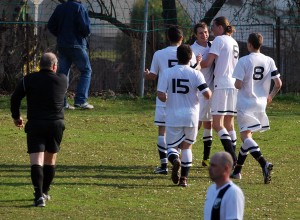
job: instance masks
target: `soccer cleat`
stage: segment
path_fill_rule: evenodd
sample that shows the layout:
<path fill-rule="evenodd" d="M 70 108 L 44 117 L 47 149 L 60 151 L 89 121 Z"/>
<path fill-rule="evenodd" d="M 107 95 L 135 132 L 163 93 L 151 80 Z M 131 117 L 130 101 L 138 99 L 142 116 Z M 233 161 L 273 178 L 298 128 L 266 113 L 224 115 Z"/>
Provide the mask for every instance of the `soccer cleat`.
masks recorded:
<path fill-rule="evenodd" d="M 178 185 L 182 187 L 187 187 L 188 186 L 187 181 L 187 177 L 180 177 L 179 184 Z"/>
<path fill-rule="evenodd" d="M 47 194 L 43 193 L 43 195 L 42 195 L 45 201 L 47 201 L 51 200 L 51 196 Z"/>
<path fill-rule="evenodd" d="M 162 174 L 167 175 L 168 173 L 168 168 L 164 168 L 166 169 L 159 167 L 157 167 L 154 171 L 155 174 Z"/>
<path fill-rule="evenodd" d="M 95 106 L 88 104 L 90 103 L 85 102 L 87 103 L 79 104 L 77 104 L 73 105 L 77 108 L 82 109 L 93 109 L 94 107 Z"/>
<path fill-rule="evenodd" d="M 273 164 L 268 162 L 267 162 L 264 168 L 262 168 L 262 170 L 264 178 L 264 182 L 265 184 L 269 184 L 271 180 L 271 172 L 273 168 Z"/>
<path fill-rule="evenodd" d="M 43 193 L 42 196 L 43 197 L 45 201 L 47 201 L 51 200 L 51 196 L 48 194 Z M 36 195 L 34 192 L 33 194 L 36 199 Z"/>
<path fill-rule="evenodd" d="M 173 161 L 172 174 L 171 178 L 174 184 L 178 184 L 180 175 L 179 171 L 181 164 L 180 159 L 178 158 Z"/>
<path fill-rule="evenodd" d="M 32 204 L 36 207 L 45 207 L 46 206 L 45 199 L 42 197 L 39 198 L 34 200 L 34 204 Z"/>
<path fill-rule="evenodd" d="M 202 166 L 204 167 L 208 167 L 210 164 L 210 160 L 208 159 L 206 160 L 202 160 Z"/>
<path fill-rule="evenodd" d="M 241 173 L 239 173 L 235 174 L 233 173 L 229 176 L 233 179 L 242 179 L 242 177 Z"/>

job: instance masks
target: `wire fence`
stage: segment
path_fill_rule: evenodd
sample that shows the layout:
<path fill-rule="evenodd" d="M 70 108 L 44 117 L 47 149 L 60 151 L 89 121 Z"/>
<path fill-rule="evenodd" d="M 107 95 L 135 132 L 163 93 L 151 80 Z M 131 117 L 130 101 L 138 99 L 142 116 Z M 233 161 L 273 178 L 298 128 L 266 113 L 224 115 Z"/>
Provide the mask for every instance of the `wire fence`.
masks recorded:
<path fill-rule="evenodd" d="M 90 92 L 96 94 L 109 90 L 120 93 L 137 93 L 140 77 L 140 65 L 142 42 L 141 38 L 137 37 L 143 30 L 143 20 L 138 16 L 133 19 L 133 13 L 143 14 L 142 8 L 133 10 L 135 3 L 144 1 L 132 0 L 119 1 L 115 0 L 115 15 L 124 26 L 119 28 L 109 22 L 96 17 L 92 18 L 92 33 L 89 39 L 89 53 L 93 71 Z M 0 62 L 3 61 L 3 67 L 0 66 L 0 71 L 6 68 L 19 73 L 16 78 L 33 70 L 36 66 L 36 62 L 41 54 L 46 51 L 56 52 L 56 38 L 50 34 L 46 27 L 49 17 L 57 5 L 57 1 L 45 1 L 39 7 L 38 15 L 33 5 L 28 5 L 17 15 L 21 18 L 17 21 L 10 21 L 3 19 L 9 14 L 0 14 L 0 33 L 2 40 L 0 44 L 1 57 L 7 51 L 7 58 L 0 57 Z M 236 28 L 236 32 L 233 37 L 238 41 L 240 48 L 240 57 L 248 54 L 246 46 L 248 35 L 253 32 L 260 32 L 264 37 L 264 45 L 261 52 L 275 59 L 283 81 L 283 92 L 300 93 L 300 77 L 298 73 L 300 69 L 299 43 L 300 24 L 293 24 L 240 24 L 240 19 L 236 20 L 232 19 L 232 23 Z M 157 11 L 151 8 L 149 15 L 148 35 L 147 39 L 146 68 L 150 68 L 153 52 L 166 46 L 164 19 L 156 15 L 161 13 L 161 8 Z M 185 42 L 192 43 L 188 40 L 192 34 L 193 24 L 200 18 L 204 16 L 204 12 L 208 10 L 209 4 L 200 10 L 196 1 L 177 1 L 177 7 L 181 7 L 178 19 L 184 32 Z M 70 78 L 70 90 L 75 90 L 79 74 L 76 68 L 72 67 Z M 155 92 L 156 82 L 145 82 L 145 92 Z M 3 36 L 7 30 L 13 30 L 17 37 L 4 41 Z M 86 5 L 90 11 L 98 12 L 105 9 L 92 7 L 97 1 L 87 1 L 92 3 Z M 17 59 L 10 59 L 10 53 L 18 53 Z M 134 34 L 130 35 L 123 30 L 127 29 Z M 240 1 L 230 1 L 236 4 Z M 1 1 L 0 8 L 5 2 Z M 9 4 L 17 4 L 15 1 Z M 225 7 L 225 11 L 231 8 Z M 114 12 L 111 8 L 106 9 Z"/>

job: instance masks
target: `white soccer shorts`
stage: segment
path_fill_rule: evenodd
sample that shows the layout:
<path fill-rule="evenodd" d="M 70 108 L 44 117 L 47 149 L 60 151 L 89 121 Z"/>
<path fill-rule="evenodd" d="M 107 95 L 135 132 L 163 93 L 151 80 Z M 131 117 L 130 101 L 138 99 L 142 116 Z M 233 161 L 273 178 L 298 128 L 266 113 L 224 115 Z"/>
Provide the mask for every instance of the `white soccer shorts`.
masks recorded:
<path fill-rule="evenodd" d="M 170 148 L 178 146 L 180 143 L 184 141 L 190 144 L 194 144 L 196 140 L 198 132 L 198 127 L 166 127 L 166 139 L 167 147 Z"/>
<path fill-rule="evenodd" d="M 166 116 L 166 107 L 158 106 L 156 106 L 155 113 L 155 119 L 154 124 L 158 126 L 165 126 Z"/>
<path fill-rule="evenodd" d="M 212 115 L 236 115 L 236 108 L 237 94 L 237 90 L 232 88 L 227 88 L 229 89 L 220 89 L 214 90 L 212 97 L 211 112 Z"/>
<path fill-rule="evenodd" d="M 237 120 L 240 132 L 246 131 L 248 130 L 252 132 L 258 132 L 258 131 L 262 132 L 270 129 L 268 116 L 267 116 L 265 112 L 246 112 L 238 111 L 237 116 Z"/>

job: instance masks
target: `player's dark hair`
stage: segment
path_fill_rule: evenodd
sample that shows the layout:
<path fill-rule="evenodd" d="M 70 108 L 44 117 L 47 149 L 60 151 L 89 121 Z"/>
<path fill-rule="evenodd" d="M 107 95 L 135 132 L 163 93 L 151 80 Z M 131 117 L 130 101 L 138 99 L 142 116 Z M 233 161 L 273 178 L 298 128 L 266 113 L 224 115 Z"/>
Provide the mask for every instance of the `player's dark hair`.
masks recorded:
<path fill-rule="evenodd" d="M 223 16 L 219 17 L 218 17 L 214 19 L 214 23 L 218 26 L 222 26 L 224 30 L 224 33 L 223 34 L 231 35 L 236 31 L 234 26 L 231 26 L 230 21 L 229 23 L 228 19 Z"/>
<path fill-rule="evenodd" d="M 184 44 L 180 45 L 177 49 L 177 55 L 178 63 L 181 64 L 185 65 L 189 63 L 192 57 L 192 52 L 193 54 L 191 47 L 187 44 Z"/>
<path fill-rule="evenodd" d="M 183 34 L 182 30 L 180 30 L 178 26 L 174 25 L 171 25 L 168 29 L 167 33 L 169 41 L 172 43 L 176 43 L 180 41 L 183 36 Z"/>
<path fill-rule="evenodd" d="M 197 33 L 197 29 L 200 28 L 204 28 L 202 29 L 208 28 L 207 24 L 204 22 L 199 22 L 201 23 L 197 23 L 194 27 L 193 31 L 196 36 Z"/>
<path fill-rule="evenodd" d="M 263 36 L 259 33 L 251 33 L 248 38 L 248 42 L 252 45 L 254 49 L 259 50 L 263 43 Z"/>

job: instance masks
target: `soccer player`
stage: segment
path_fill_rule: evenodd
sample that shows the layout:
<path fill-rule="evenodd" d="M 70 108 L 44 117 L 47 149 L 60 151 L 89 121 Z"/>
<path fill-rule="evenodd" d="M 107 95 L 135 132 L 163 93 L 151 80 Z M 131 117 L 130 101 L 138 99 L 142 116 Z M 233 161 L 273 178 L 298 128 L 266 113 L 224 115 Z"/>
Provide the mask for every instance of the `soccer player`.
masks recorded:
<path fill-rule="evenodd" d="M 237 118 L 240 131 L 241 137 L 243 143 L 240 149 L 236 166 L 232 175 L 232 178 L 241 179 L 241 170 L 247 156 L 248 152 L 257 160 L 261 167 L 263 172 L 264 182 L 266 184 L 270 183 L 271 179 L 271 172 L 273 165 L 265 160 L 257 143 L 253 140 L 252 135 L 253 132 L 264 131 L 270 129 L 269 122 L 266 112 L 266 106 L 269 104 L 280 89 L 282 85 L 279 74 L 273 59 L 259 52 L 263 42 L 263 36 L 259 33 L 251 33 L 248 38 L 247 47 L 250 54 L 241 58 L 237 64 L 232 77 L 236 78 L 235 87 L 239 89 L 237 99 Z M 274 86 L 269 94 L 272 79 L 274 82 Z"/>
<path fill-rule="evenodd" d="M 217 17 L 213 22 L 212 30 L 215 37 L 206 60 L 202 60 L 201 65 L 202 68 L 206 68 L 210 66 L 215 62 L 214 75 L 214 89 L 212 99 L 211 113 L 213 118 L 213 127 L 220 138 L 225 151 L 230 153 L 235 164 L 237 159 L 236 158 L 235 150 L 236 142 L 236 133 L 234 129 L 234 117 L 236 114 L 236 101 L 237 91 L 234 85 L 234 80 L 232 77 L 233 70 L 238 60 L 239 52 L 239 47 L 236 41 L 232 38 L 232 34 L 235 32 L 235 28 L 231 26 L 228 20 L 224 17 Z"/>
<path fill-rule="evenodd" d="M 17 86 L 11 97 L 11 111 L 13 120 L 15 125 L 20 128 L 24 126 L 24 122 L 20 114 L 20 109 L 21 101 L 26 95 L 27 101 L 27 122 L 25 127 L 25 131 L 27 135 L 27 151 L 30 157 L 31 171 L 31 178 L 34 189 L 34 206 L 41 207 L 45 207 L 45 201 L 50 199 L 48 193 L 51 184 L 55 175 L 55 167 L 57 155 L 60 149 L 60 145 L 65 127 L 64 124 L 64 99 L 67 88 L 67 77 L 63 74 L 57 74 L 57 57 L 52 53 L 44 53 L 40 61 L 40 71 L 25 76 Z"/>
<path fill-rule="evenodd" d="M 208 188 L 205 201 L 204 210 L 204 220 L 230 220 L 228 219 L 237 220 L 241 220 L 243 219 L 245 199 L 242 190 L 235 184 L 230 180 L 230 175 L 232 170 L 233 162 L 232 158 L 230 154 L 226 152 L 220 152 L 213 155 L 210 161 L 209 172 L 210 179 L 215 182 Z"/>
<path fill-rule="evenodd" d="M 196 139 L 198 130 L 199 114 L 199 106 L 198 91 L 200 91 L 205 98 L 209 99 L 211 95 L 211 91 L 207 86 L 203 76 L 201 72 L 190 67 L 190 63 L 193 53 L 189 45 L 184 44 L 178 47 L 177 51 L 178 65 L 175 66 L 164 71 L 158 84 L 157 93 L 158 98 L 163 102 L 166 102 L 166 139 L 168 155 L 168 159 L 173 166 L 172 171 L 172 179 L 173 183 L 183 187 L 187 187 L 187 180 L 190 168 L 192 165 L 192 145 Z M 181 150 L 181 160 L 180 160 L 177 146 L 179 146 Z M 181 175 L 178 173 L 181 166 Z"/>
<path fill-rule="evenodd" d="M 212 142 L 212 126 L 211 105 L 211 99 L 207 100 L 201 95 L 199 95 L 200 106 L 199 121 L 198 129 L 200 129 L 203 122 L 203 128 L 204 128 L 202 137 L 204 146 L 203 155 L 202 166 L 209 166 L 209 158 Z M 203 59 L 207 58 L 211 45 L 211 41 L 208 41 L 209 35 L 207 24 L 203 22 L 194 25 L 194 33 L 196 40 L 191 47 L 195 55 L 201 54 Z M 206 83 L 212 92 L 213 90 L 213 72 L 214 64 L 206 68 L 202 68 L 201 71 L 204 76 Z"/>
<path fill-rule="evenodd" d="M 166 69 L 175 66 L 178 62 L 176 55 L 177 47 L 182 44 L 183 38 L 183 32 L 176 26 L 170 26 L 167 33 L 170 44 L 171 45 L 161 50 L 156 51 L 153 56 L 150 71 L 147 68 L 144 73 L 146 80 L 155 80 L 162 77 L 162 72 Z M 167 174 L 168 172 L 167 163 L 168 165 L 167 153 L 167 149 L 165 137 L 165 119 L 166 115 L 165 110 L 165 103 L 156 98 L 155 121 L 155 123 L 158 127 L 158 133 L 157 146 L 160 159 L 161 166 L 156 168 L 153 173 L 160 174 Z M 191 60 L 191 65 L 196 65 L 197 63 L 195 55 L 193 53 L 193 57 Z"/>

